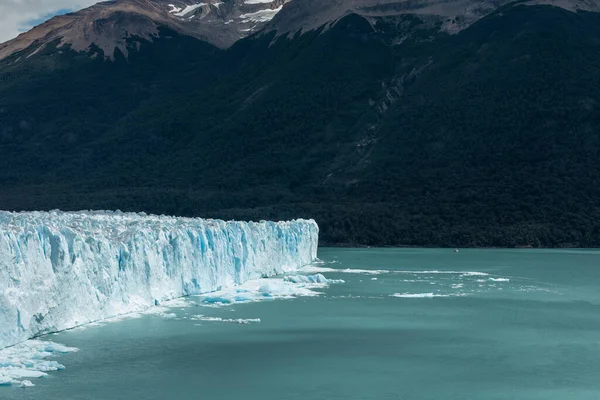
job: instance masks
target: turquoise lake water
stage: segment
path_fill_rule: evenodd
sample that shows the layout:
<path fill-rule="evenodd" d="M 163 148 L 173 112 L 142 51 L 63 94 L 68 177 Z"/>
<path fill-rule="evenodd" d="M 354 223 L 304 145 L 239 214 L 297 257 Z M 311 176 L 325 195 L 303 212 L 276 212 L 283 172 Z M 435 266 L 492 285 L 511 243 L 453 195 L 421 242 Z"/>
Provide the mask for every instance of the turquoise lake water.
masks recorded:
<path fill-rule="evenodd" d="M 320 296 L 213 307 L 174 308 L 170 317 L 151 315 L 56 334 L 43 338 L 81 349 L 57 358 L 67 369 L 33 381 L 35 388 L 0 387 L 0 399 L 258 399 L 262 400 L 359 399 L 544 399 L 600 399 L 600 250 L 462 250 L 458 253 L 445 249 L 321 249 L 318 254 L 325 263 L 318 266 L 326 278 L 345 280 L 320 290 Z M 260 319 L 260 323 L 241 324 L 192 320 L 194 314 L 226 318 Z"/>

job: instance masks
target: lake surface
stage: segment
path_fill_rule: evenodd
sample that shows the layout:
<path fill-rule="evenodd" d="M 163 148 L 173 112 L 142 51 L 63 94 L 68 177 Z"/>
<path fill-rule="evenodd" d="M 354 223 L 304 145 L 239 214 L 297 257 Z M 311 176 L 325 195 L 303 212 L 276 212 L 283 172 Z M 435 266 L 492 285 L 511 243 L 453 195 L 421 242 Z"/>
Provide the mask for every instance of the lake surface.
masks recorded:
<path fill-rule="evenodd" d="M 35 388 L 0 387 L 0 399 L 258 399 L 262 400 L 363 399 L 561 399 L 600 399 L 600 250 L 482 250 L 412 249 L 321 249 L 318 255 L 324 262 L 306 273 L 320 272 L 327 278 L 345 280 L 320 290 L 321 296 L 257 302 L 220 307 L 177 307 L 162 315 L 145 315 L 99 326 L 65 332 L 43 338 L 81 349 L 57 358 L 67 369 L 33 381 Z M 206 320 L 211 318 L 253 319 L 246 324 Z M 202 313 L 204 321 L 192 318 Z"/>

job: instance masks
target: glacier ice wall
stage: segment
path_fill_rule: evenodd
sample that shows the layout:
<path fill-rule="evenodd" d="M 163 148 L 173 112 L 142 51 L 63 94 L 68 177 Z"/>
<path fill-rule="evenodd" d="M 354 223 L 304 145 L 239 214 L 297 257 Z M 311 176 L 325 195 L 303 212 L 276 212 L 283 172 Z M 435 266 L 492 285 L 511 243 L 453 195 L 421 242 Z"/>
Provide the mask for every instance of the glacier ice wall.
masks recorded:
<path fill-rule="evenodd" d="M 167 299 L 213 291 L 252 279 L 292 271 L 317 259 L 318 225 L 312 220 L 297 220 L 286 222 L 230 222 L 115 212 L 82 212 L 70 213 L 55 211 L 51 212 L 0 212 L 0 349 L 40 334 L 61 330 L 122 314 L 140 311 Z"/>

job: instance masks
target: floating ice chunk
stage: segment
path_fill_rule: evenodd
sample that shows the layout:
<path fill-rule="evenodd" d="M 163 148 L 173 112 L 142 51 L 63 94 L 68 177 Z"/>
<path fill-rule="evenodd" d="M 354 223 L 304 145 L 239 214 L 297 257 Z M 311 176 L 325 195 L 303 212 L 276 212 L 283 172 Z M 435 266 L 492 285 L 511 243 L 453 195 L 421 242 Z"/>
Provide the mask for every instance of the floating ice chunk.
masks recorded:
<path fill-rule="evenodd" d="M 327 272 L 336 273 L 361 274 L 372 275 L 376 275 L 389 273 L 391 271 L 385 270 L 378 270 L 356 269 L 347 268 L 345 269 L 339 269 L 326 267 L 322 267 L 314 265 L 308 265 L 301 268 L 298 272 L 309 273 L 329 273 Z"/>
<path fill-rule="evenodd" d="M 464 284 L 460 283 L 456 284 L 452 284 L 451 287 L 454 289 L 463 288 Z"/>
<path fill-rule="evenodd" d="M 455 271 L 450 271 L 430 270 L 396 270 L 398 271 L 393 271 L 394 273 L 403 274 L 460 274 L 463 272 Z"/>
<path fill-rule="evenodd" d="M 308 297 L 317 296 L 321 293 L 314 290 L 315 289 L 324 288 L 333 283 L 343 283 L 343 280 L 331 280 L 326 278 L 320 274 L 307 276 L 301 275 L 292 275 L 281 278 L 264 278 L 249 281 L 236 287 L 221 290 L 204 295 L 198 296 L 204 304 L 215 305 L 228 305 L 238 303 L 261 301 L 275 299 L 289 299 L 297 297 Z"/>
<path fill-rule="evenodd" d="M 405 298 L 427 298 L 444 297 L 448 297 L 465 296 L 465 293 L 451 294 L 427 293 L 396 293 L 391 295 L 392 297 Z"/>
<path fill-rule="evenodd" d="M 196 303 L 192 301 L 187 298 L 175 298 L 177 299 L 170 300 L 163 303 L 164 307 L 175 308 L 184 308 L 192 306 L 196 306 Z"/>
<path fill-rule="evenodd" d="M 496 282 L 508 282 L 511 280 L 508 278 L 488 278 L 489 281 Z"/>
<path fill-rule="evenodd" d="M 12 379 L 5 376 L 0 373 L 0 386 L 9 386 L 11 385 L 16 382 Z"/>
<path fill-rule="evenodd" d="M 445 295 L 430 293 L 415 293 L 413 294 L 409 293 L 396 293 L 390 296 L 404 298 L 424 298 L 443 297 L 447 297 L 450 295 Z"/>
<path fill-rule="evenodd" d="M 206 296 L 202 298 L 202 302 L 209 304 L 230 304 L 231 300 L 228 298 L 224 296 Z"/>
<path fill-rule="evenodd" d="M 76 351 L 78 349 L 51 342 L 36 340 L 30 340 L 10 347 L 0 350 L 0 385 L 10 385 L 19 384 L 27 386 L 33 386 L 32 382 L 26 383 L 30 379 L 46 376 L 48 372 L 61 370 L 66 367 L 56 361 L 46 359 L 62 354 Z M 24 378 L 28 379 L 20 381 Z"/>
<path fill-rule="evenodd" d="M 438 274 L 447 275 L 459 275 L 460 277 L 475 276 L 487 276 L 488 274 L 483 272 L 471 271 L 465 271 L 443 270 L 398 270 L 396 271 L 392 271 L 390 272 L 401 274 L 413 274 L 417 275 L 421 274 L 434 275 Z"/>
<path fill-rule="evenodd" d="M 330 268 L 326 267 L 322 267 L 314 265 L 308 265 L 303 267 L 297 272 L 308 273 L 315 273 L 342 272 L 338 269 Z"/>
<path fill-rule="evenodd" d="M 486 276 L 490 275 L 488 273 L 473 271 L 468 271 L 466 272 L 462 272 L 460 276 L 462 277 L 473 276 Z"/>
<path fill-rule="evenodd" d="M 240 324 L 244 324 L 259 323 L 261 322 L 260 318 L 241 319 L 241 318 L 236 319 L 230 318 L 212 317 L 200 315 L 196 315 L 191 317 L 190 319 L 199 321 L 218 322 L 223 322 Z"/>
<path fill-rule="evenodd" d="M 372 281 L 375 281 L 379 279 L 376 277 L 371 278 Z"/>
<path fill-rule="evenodd" d="M 142 314 L 149 315 L 154 315 L 159 316 L 163 318 L 169 319 L 176 318 L 176 314 L 174 313 L 170 313 L 170 307 L 173 307 L 172 303 L 170 306 L 160 306 L 152 307 L 144 311 Z M 171 302 L 167 302 L 163 304 L 168 304 Z M 178 303 L 173 303 L 176 304 Z"/>
<path fill-rule="evenodd" d="M 397 270 L 371 269 L 335 268 L 320 266 L 313 262 L 313 264 L 302 267 L 299 271 L 306 273 L 341 273 L 356 274 L 375 275 L 391 273 L 399 274 L 422 275 L 435 275 L 439 274 L 448 275 L 459 275 L 460 277 L 479 276 L 488 276 L 489 274 L 482 272 L 475 271 L 433 270 Z"/>
<path fill-rule="evenodd" d="M 26 387 L 31 387 L 35 386 L 31 381 L 27 380 L 23 380 L 22 382 L 21 380 L 21 385 L 19 386 L 23 388 Z"/>
<path fill-rule="evenodd" d="M 355 274 L 359 274 L 376 275 L 389 273 L 391 271 L 383 270 L 376 270 L 358 269 L 354 269 L 346 268 L 348 269 L 344 269 L 340 270 L 340 272 L 345 273 Z"/>
<path fill-rule="evenodd" d="M 284 281 L 295 283 L 308 283 L 321 284 L 326 285 L 332 283 L 344 283 L 344 280 L 333 280 L 325 278 L 322 274 L 317 274 L 313 275 L 292 275 L 283 277 Z"/>
<path fill-rule="evenodd" d="M 267 279 L 262 282 L 258 288 L 258 291 L 262 297 L 277 298 L 292 298 L 300 296 L 316 296 L 320 294 L 312 290 L 306 285 L 298 285 L 291 282 L 287 282 L 283 279 Z"/>
<path fill-rule="evenodd" d="M 155 306 L 157 307 L 152 307 L 144 311 L 143 314 L 148 315 L 161 315 L 166 313 L 169 309 L 167 307 L 159 306 Z"/>
<path fill-rule="evenodd" d="M 317 274 L 315 275 L 294 275 L 286 276 L 282 279 L 287 282 L 296 283 L 327 283 L 327 279 L 321 274 Z"/>

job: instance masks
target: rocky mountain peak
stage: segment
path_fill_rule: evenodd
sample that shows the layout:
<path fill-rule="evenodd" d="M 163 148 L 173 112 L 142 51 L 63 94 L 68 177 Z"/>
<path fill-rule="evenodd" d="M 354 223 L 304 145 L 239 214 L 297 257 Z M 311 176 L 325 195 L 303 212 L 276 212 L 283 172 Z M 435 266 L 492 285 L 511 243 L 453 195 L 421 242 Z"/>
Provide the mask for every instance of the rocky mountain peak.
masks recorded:
<path fill-rule="evenodd" d="M 258 31 L 282 9 L 285 0 L 119 0 L 99 3 L 83 10 L 55 17 L 5 43 L 0 45 L 0 60 L 18 52 L 23 52 L 23 56 L 28 57 L 39 51 L 49 43 L 59 40 L 59 47 L 69 45 L 73 50 L 82 51 L 88 50 L 92 44 L 101 49 L 107 58 L 112 58 L 116 48 L 127 55 L 126 39 L 134 36 L 149 40 L 158 35 L 158 27 L 165 27 L 182 34 L 198 38 L 221 48 L 226 48 L 238 40 Z"/>
<path fill-rule="evenodd" d="M 508 4 L 536 5 L 545 4 L 573 11 L 600 11 L 600 0 L 525 0 L 517 2 L 509 0 L 189 0 L 114 0 L 100 3 L 77 12 L 55 17 L 10 41 L 0 45 L 0 61 L 19 52 L 14 61 L 34 55 L 49 44 L 58 42 L 58 47 L 67 46 L 76 51 L 85 51 L 91 48 L 101 49 L 105 58 L 113 58 L 115 48 L 128 55 L 127 38 L 136 37 L 152 41 L 158 34 L 161 27 L 208 42 L 220 48 L 227 48 L 237 41 L 259 31 L 277 31 L 279 35 L 306 32 L 334 22 L 353 12 L 373 21 L 382 18 L 410 14 L 433 18 L 441 23 L 441 28 L 448 33 L 456 33 L 499 8 Z"/>

